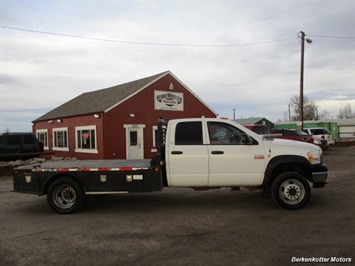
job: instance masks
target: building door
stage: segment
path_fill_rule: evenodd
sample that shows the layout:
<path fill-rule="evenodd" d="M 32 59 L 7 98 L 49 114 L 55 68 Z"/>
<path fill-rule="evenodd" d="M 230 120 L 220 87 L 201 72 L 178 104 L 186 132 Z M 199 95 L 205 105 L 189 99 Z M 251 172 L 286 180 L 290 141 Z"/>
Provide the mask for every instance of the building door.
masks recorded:
<path fill-rule="evenodd" d="M 127 159 L 143 159 L 144 157 L 144 150 L 143 135 L 143 131 L 144 125 L 125 125 L 126 131 L 126 155 Z"/>

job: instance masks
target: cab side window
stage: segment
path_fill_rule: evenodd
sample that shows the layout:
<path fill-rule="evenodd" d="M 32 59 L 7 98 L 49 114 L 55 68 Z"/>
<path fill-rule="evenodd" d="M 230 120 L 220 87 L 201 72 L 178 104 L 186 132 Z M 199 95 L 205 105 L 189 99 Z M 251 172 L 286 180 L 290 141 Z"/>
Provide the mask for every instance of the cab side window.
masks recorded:
<path fill-rule="evenodd" d="M 202 122 L 181 122 L 176 125 L 175 141 L 175 145 L 202 145 L 203 143 L 202 130 Z"/>
<path fill-rule="evenodd" d="M 225 123 L 215 122 L 208 122 L 208 127 L 210 142 L 210 144 L 215 145 L 249 145 L 258 144 L 254 140 L 249 137 L 246 133 L 231 125 Z"/>

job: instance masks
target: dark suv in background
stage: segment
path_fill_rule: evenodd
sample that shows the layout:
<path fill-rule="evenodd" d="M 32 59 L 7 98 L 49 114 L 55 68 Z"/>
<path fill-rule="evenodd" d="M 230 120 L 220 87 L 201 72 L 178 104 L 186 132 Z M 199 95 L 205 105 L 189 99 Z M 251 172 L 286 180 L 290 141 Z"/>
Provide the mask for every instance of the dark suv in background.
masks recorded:
<path fill-rule="evenodd" d="M 20 158 L 21 157 L 31 157 L 30 154 L 43 152 L 43 143 L 39 142 L 35 135 L 31 133 L 5 133 L 0 135 L 0 160 L 12 159 L 14 157 Z"/>

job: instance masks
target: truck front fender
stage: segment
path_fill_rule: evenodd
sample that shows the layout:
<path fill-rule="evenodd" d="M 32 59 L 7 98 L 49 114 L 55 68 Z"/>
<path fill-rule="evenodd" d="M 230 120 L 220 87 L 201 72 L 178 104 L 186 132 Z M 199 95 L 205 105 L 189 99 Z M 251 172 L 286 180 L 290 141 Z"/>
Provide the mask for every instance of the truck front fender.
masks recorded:
<path fill-rule="evenodd" d="M 283 172 L 290 171 L 298 172 L 303 175 L 307 180 L 312 181 L 312 176 L 311 165 L 307 159 L 301 156 L 295 155 L 282 155 L 274 157 L 270 160 L 265 171 L 264 178 L 262 185 L 261 185 L 264 189 L 269 187 L 272 183 L 275 177 L 276 177 Z"/>

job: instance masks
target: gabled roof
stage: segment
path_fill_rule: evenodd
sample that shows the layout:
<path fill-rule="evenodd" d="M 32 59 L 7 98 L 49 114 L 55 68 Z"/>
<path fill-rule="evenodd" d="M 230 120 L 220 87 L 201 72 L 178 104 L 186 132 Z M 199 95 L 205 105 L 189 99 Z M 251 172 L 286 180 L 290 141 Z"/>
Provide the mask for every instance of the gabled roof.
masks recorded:
<path fill-rule="evenodd" d="M 144 89 L 151 84 L 169 74 L 183 86 L 187 90 L 192 94 L 209 109 L 216 114 L 215 111 L 206 104 L 195 94 L 174 75 L 169 71 L 165 71 L 165 72 L 130 82 L 100 90 L 84 93 L 45 114 L 32 122 L 34 122 L 81 115 L 97 113 L 103 112 L 107 112 L 114 108 L 121 103 L 125 101 Z"/>
<path fill-rule="evenodd" d="M 266 118 L 262 117 L 254 117 L 256 118 L 250 117 L 252 118 L 238 119 L 234 119 L 232 120 L 238 123 L 238 124 L 245 125 L 250 125 L 255 124 L 261 120 Z"/>
<path fill-rule="evenodd" d="M 106 111 L 116 106 L 120 103 L 129 98 L 152 83 L 164 76 L 170 73 L 170 71 L 165 71 L 165 72 L 130 82 L 100 90 L 84 93 L 58 107 L 52 110 L 40 117 L 33 121 L 34 122 L 53 119 L 94 113 L 98 113 Z"/>

